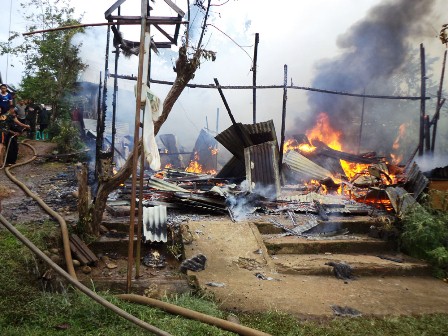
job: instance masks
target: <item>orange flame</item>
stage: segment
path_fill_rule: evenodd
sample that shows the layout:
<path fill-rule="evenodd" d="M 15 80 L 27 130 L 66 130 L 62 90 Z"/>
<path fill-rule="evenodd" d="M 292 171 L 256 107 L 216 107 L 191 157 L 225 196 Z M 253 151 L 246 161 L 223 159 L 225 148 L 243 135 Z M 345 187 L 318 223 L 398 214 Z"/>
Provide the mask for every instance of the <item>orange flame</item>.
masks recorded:
<path fill-rule="evenodd" d="M 394 164 L 399 164 L 403 159 L 403 154 L 399 154 L 398 152 L 400 149 L 400 144 L 404 138 L 406 134 L 406 129 L 409 125 L 409 123 L 404 123 L 400 125 L 398 130 L 398 134 L 394 142 L 392 147 L 395 152 L 396 153 L 391 153 L 391 157 L 393 165 Z"/>
<path fill-rule="evenodd" d="M 185 170 L 186 172 L 197 173 L 202 173 L 203 168 L 202 167 L 202 166 L 199 162 L 194 160 L 195 161 L 190 161 L 189 165 Z"/>
<path fill-rule="evenodd" d="M 173 168 L 173 165 L 171 163 L 167 163 L 164 167 L 164 169 L 168 169 Z"/>
<path fill-rule="evenodd" d="M 218 148 L 215 148 L 210 146 L 209 148 L 211 152 L 211 153 L 213 156 L 218 154 Z"/>
<path fill-rule="evenodd" d="M 323 142 L 328 146 L 333 149 L 337 150 L 341 150 L 342 146 L 340 142 L 341 132 L 335 130 L 331 127 L 328 115 L 324 112 L 321 112 L 318 116 L 315 127 L 310 130 L 306 131 L 306 134 L 309 140 L 312 142 L 312 140 L 316 139 Z"/>

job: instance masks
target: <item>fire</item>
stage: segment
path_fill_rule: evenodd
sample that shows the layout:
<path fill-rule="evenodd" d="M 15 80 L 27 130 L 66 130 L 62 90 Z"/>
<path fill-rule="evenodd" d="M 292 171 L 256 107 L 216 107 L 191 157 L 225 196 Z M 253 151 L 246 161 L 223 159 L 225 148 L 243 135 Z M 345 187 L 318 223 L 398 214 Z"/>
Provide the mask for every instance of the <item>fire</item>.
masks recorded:
<path fill-rule="evenodd" d="M 186 169 L 185 171 L 187 172 L 196 173 L 202 173 L 203 169 L 202 165 L 197 161 L 195 160 L 191 161 L 190 161 L 189 165 Z"/>
<path fill-rule="evenodd" d="M 354 178 L 357 174 L 365 174 L 368 170 L 369 165 L 368 164 L 364 164 L 349 162 L 344 160 L 340 160 L 341 167 L 343 168 L 345 174 L 350 180 Z"/>
<path fill-rule="evenodd" d="M 212 155 L 214 156 L 218 154 L 218 148 L 215 148 L 210 146 L 209 148 L 211 152 Z"/>
<path fill-rule="evenodd" d="M 395 152 L 390 154 L 391 155 L 392 163 L 395 164 L 399 164 L 403 159 L 403 154 L 399 154 L 398 152 L 400 149 L 400 144 L 403 140 L 406 134 L 406 129 L 409 125 L 409 123 L 404 123 L 400 125 L 398 130 L 398 134 L 394 142 L 392 147 Z"/>
<path fill-rule="evenodd" d="M 169 163 L 165 165 L 164 168 L 164 169 L 168 169 L 173 168 L 173 165 L 170 163 Z"/>
<path fill-rule="evenodd" d="M 322 111 L 318 116 L 315 127 L 310 130 L 306 131 L 306 134 L 309 140 L 312 142 L 312 140 L 316 139 L 323 142 L 328 146 L 333 149 L 337 150 L 341 150 L 342 146 L 340 142 L 341 132 L 335 130 L 331 127 L 328 115 Z"/>
<path fill-rule="evenodd" d="M 293 150 L 301 152 L 312 152 L 317 148 L 309 144 L 300 144 L 294 139 L 289 139 L 285 141 L 283 149 L 283 152 L 286 153 L 291 150 Z"/>

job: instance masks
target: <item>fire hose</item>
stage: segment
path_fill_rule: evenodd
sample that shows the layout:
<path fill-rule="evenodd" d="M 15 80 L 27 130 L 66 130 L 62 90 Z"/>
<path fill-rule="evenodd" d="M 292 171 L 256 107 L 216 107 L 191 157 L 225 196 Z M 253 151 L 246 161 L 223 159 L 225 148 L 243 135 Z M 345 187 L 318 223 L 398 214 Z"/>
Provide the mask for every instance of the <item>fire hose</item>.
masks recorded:
<path fill-rule="evenodd" d="M 29 240 L 24 236 L 10 223 L 0 214 L 0 222 L 18 239 L 59 274 L 75 287 L 88 296 L 105 307 L 111 310 L 118 315 L 139 326 L 157 335 L 166 336 L 172 335 L 147 323 L 124 311 L 95 293 L 77 280 L 71 256 L 67 226 L 65 220 L 57 213 L 46 205 L 42 199 L 31 191 L 21 182 L 12 175 L 9 170 L 12 168 L 27 164 L 36 159 L 37 155 L 35 148 L 24 141 L 20 143 L 29 147 L 33 152 L 33 157 L 29 159 L 6 168 L 5 172 L 10 179 L 20 187 L 31 197 L 38 202 L 45 211 L 58 221 L 61 226 L 61 231 L 63 240 L 65 261 L 69 272 L 68 273 L 55 263 Z M 237 333 L 241 335 L 254 336 L 270 336 L 270 334 L 234 323 L 161 301 L 137 295 L 129 294 L 117 295 L 120 299 L 136 303 L 149 305 L 163 310 L 167 312 L 216 326 L 222 329 Z"/>
<path fill-rule="evenodd" d="M 11 143 L 14 137 L 16 137 L 15 133 L 9 140 L 8 143 L 7 147 L 5 152 L 4 159 L 2 166 L 1 165 L 0 169 L 3 169 L 5 167 L 6 163 L 9 150 L 10 146 Z"/>

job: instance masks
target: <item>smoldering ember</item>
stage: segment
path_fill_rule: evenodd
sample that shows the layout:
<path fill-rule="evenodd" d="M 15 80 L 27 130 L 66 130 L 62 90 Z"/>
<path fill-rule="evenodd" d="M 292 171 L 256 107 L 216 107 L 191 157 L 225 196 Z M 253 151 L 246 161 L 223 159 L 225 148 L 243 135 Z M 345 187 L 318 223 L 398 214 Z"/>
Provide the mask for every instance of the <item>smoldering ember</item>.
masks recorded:
<path fill-rule="evenodd" d="M 437 266 L 406 241 L 405 227 L 410 215 L 416 211 L 443 214 L 448 210 L 448 166 L 436 163 L 438 143 L 446 142 L 445 129 L 437 123 L 445 124 L 443 83 L 447 51 L 443 54 L 442 72 L 436 97 L 428 94 L 424 43 L 418 44 L 417 79 L 418 94 L 404 94 L 390 83 L 398 68 L 405 69 L 410 49 L 402 31 L 395 31 L 393 44 L 389 39 L 383 55 L 370 55 L 386 37 L 363 49 L 360 35 L 390 24 L 391 14 L 402 11 L 403 1 L 386 2 L 371 11 L 371 17 L 354 25 L 341 42 L 357 52 L 344 52 L 335 61 L 327 60 L 319 65 L 311 87 L 288 84 L 288 65 L 284 66 L 283 84 L 257 85 L 257 49 L 259 34 L 255 35 L 252 85 L 221 85 L 215 76 L 213 84 L 191 83 L 202 62 L 218 57 L 216 52 L 205 50 L 202 42 L 209 17 L 210 2 L 196 2 L 196 10 L 203 13 L 202 30 L 197 47 L 190 47 L 179 31 L 190 21 L 190 12 L 167 0 L 156 4 L 142 0 L 142 12 L 137 16 L 121 15 L 120 8 L 127 0 L 118 0 L 104 12 L 108 27 L 107 48 L 99 83 L 77 81 L 70 101 L 79 102 L 71 107 L 73 138 L 80 136 L 83 148 L 65 153 L 56 148 L 57 136 L 52 139 L 42 130 L 20 143 L 19 160 L 14 164 L 6 164 L 11 141 L 7 143 L 0 181 L 13 190 L 16 185 L 25 192 L 0 194 L 0 222 L 46 263 L 38 266 L 39 279 L 47 290 L 56 291 L 61 289 L 63 279 L 91 297 L 97 297 L 95 291 L 108 291 L 123 299 L 159 307 L 160 301 L 139 301 L 129 293 L 157 300 L 185 293 L 210 293 L 222 309 L 229 311 L 264 312 L 274 310 L 300 317 L 413 315 L 417 314 L 448 313 L 448 263 L 441 257 Z M 219 105 L 214 126 L 206 118 L 204 127 L 182 125 L 182 131 L 170 132 L 162 126 L 181 95 L 186 97 L 185 88 L 214 92 Z M 23 221 L 12 206 L 16 201 L 28 221 L 56 220 L 60 224 L 62 239 L 46 253 L 27 243 L 10 222 Z M 152 57 L 180 43 L 179 54 L 174 66 L 175 78 L 172 82 L 151 78 Z M 267 88 L 284 94 L 277 106 L 282 115 L 278 126 L 276 117 L 261 119 L 257 109 L 257 94 Z M 287 116 L 288 93 L 307 91 L 310 117 L 295 116 L 298 125 L 289 125 Z M 251 96 L 253 123 L 242 122 L 234 111 L 232 89 Z M 138 74 L 119 73 L 117 64 L 120 54 L 138 62 Z M 412 25 L 422 12 L 430 11 L 430 5 L 410 8 L 397 19 Z M 126 40 L 120 30 L 123 25 L 140 25 L 140 41 Z M 80 24 L 25 33 L 30 35 L 51 33 L 84 26 Z M 150 16 L 153 7 L 164 4 L 172 16 Z M 228 322 L 223 329 L 249 335 L 239 324 Z M 152 91 L 154 84 L 171 87 L 164 98 Z M 448 26 L 444 25 L 438 37 L 446 47 Z M 195 137 L 194 147 L 183 142 L 185 132 Z M 366 92 L 369 82 L 375 89 L 386 88 L 380 95 Z M 119 88 L 122 80 L 133 84 L 134 92 Z M 396 114 L 403 113 L 417 115 L 402 123 Z M 448 249 L 446 241 L 432 236 L 428 240 L 440 242 L 442 249 Z M 162 33 L 162 41 L 150 33 L 149 26 Z M 231 125 L 220 130 L 223 115 Z M 378 104 L 370 110 L 365 107 L 366 101 Z M 21 94 L 12 86 L 8 86 L 9 93 Z M 390 132 L 384 123 L 393 124 L 395 132 Z M 435 111 L 429 111 L 429 101 L 435 102 Z M 418 236 L 431 234 L 422 227 Z M 435 269 L 441 272 L 438 278 L 433 276 Z M 71 142 L 70 135 L 62 141 Z"/>

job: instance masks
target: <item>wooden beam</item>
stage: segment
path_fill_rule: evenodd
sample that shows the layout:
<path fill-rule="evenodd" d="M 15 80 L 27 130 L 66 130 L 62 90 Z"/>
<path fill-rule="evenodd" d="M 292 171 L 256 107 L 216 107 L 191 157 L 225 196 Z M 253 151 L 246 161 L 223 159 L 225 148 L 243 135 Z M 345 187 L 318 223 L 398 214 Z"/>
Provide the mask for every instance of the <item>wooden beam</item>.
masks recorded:
<path fill-rule="evenodd" d="M 114 11 L 122 4 L 127 0 L 119 0 L 114 4 L 107 10 L 106 9 L 105 15 L 105 17 L 107 20 L 112 13 Z"/>
<path fill-rule="evenodd" d="M 154 27 L 166 37 L 172 44 L 176 44 L 176 43 L 173 38 L 174 37 L 172 37 L 164 30 L 157 24 L 154 24 Z"/>
<path fill-rule="evenodd" d="M 174 3 L 170 0 L 164 0 L 173 10 L 177 12 L 177 14 L 181 17 L 185 16 L 185 13 Z"/>

